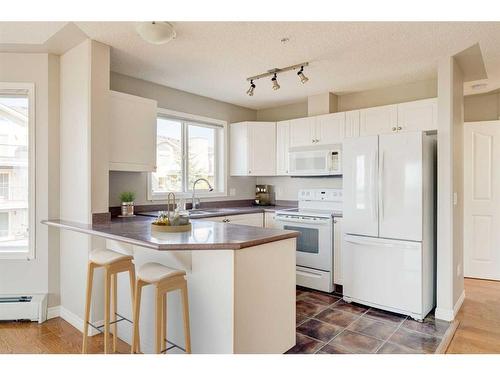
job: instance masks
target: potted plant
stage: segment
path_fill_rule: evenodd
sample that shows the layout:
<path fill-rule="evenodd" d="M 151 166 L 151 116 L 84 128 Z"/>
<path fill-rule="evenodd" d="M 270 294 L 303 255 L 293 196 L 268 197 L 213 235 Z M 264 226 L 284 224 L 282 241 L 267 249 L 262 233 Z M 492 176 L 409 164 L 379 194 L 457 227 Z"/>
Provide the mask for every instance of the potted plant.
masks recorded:
<path fill-rule="evenodd" d="M 121 216 L 134 216 L 134 205 L 135 193 L 133 192 L 123 192 L 120 194 L 121 206 Z"/>

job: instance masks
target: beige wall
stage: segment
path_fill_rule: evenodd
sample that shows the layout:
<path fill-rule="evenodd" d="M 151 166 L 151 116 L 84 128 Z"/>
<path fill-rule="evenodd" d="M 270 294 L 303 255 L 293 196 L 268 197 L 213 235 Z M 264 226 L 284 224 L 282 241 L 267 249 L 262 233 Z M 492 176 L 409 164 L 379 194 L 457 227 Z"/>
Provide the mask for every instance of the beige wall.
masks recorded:
<path fill-rule="evenodd" d="M 307 117 L 308 113 L 308 104 L 307 100 L 299 102 L 271 108 L 261 109 L 257 110 L 257 121 L 279 121 Z"/>
<path fill-rule="evenodd" d="M 156 100 L 160 108 L 167 109 L 226 121 L 230 123 L 248 120 L 256 120 L 257 116 L 256 111 L 197 95 L 116 73 L 111 73 L 110 85 L 112 90 L 140 96 Z M 147 173 L 110 172 L 109 197 L 110 206 L 117 206 L 121 203 L 118 198 L 120 192 L 127 190 L 136 191 L 137 198 L 135 203 L 139 205 L 157 203 L 161 203 L 161 201 L 152 202 L 147 200 Z M 230 189 L 235 189 L 235 195 L 212 199 L 213 200 L 242 199 L 249 199 L 254 197 L 256 179 L 252 177 L 240 177 L 234 178 L 228 177 L 228 194 Z"/>
<path fill-rule="evenodd" d="M 500 118 L 500 93 L 490 93 L 492 94 L 472 95 L 468 96 L 464 98 L 464 122 L 499 120 Z"/>
<path fill-rule="evenodd" d="M 0 82 L 31 82 L 35 84 L 36 169 L 36 235 L 35 244 L 36 258 L 30 261 L 22 260 L 0 260 L 0 294 L 49 293 L 49 306 L 59 305 L 59 296 L 58 275 L 49 271 L 49 264 L 58 263 L 58 233 L 50 230 L 39 222 L 51 215 L 55 215 L 58 210 L 58 191 L 57 186 L 59 178 L 57 165 L 58 159 L 58 142 L 57 137 L 52 137 L 58 130 L 58 107 L 57 82 L 51 79 L 58 76 L 58 58 L 44 53 L 27 54 L 9 53 L 0 53 Z"/>

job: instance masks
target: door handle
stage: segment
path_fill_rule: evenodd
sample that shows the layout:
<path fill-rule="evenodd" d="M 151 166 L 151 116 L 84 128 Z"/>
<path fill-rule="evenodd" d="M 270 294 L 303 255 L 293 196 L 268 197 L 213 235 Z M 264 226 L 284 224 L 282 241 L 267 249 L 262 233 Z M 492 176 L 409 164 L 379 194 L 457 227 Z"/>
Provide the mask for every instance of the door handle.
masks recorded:
<path fill-rule="evenodd" d="M 381 153 L 381 161 L 379 171 L 379 183 L 380 211 L 380 215 L 382 220 L 384 217 L 384 208 L 385 204 L 384 197 L 385 197 L 384 192 L 384 175 L 385 153 L 383 150 Z"/>

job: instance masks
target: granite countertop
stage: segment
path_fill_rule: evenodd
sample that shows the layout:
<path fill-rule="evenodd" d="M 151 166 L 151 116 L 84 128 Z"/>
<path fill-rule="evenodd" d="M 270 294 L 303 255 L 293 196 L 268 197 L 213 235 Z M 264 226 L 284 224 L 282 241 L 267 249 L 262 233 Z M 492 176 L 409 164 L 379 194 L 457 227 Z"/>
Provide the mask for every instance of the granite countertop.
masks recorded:
<path fill-rule="evenodd" d="M 227 216 L 246 214 L 257 213 L 270 212 L 274 212 L 280 210 L 292 209 L 297 207 L 290 206 L 286 206 L 274 205 L 272 206 L 252 206 L 230 207 L 211 208 L 211 207 L 197 209 L 190 212 L 190 217 L 193 219 L 197 219 L 214 217 Z M 139 212 L 138 211 L 137 215 L 142 216 L 157 217 L 159 212 L 160 211 L 154 210 L 155 211 Z"/>
<path fill-rule="evenodd" d="M 62 220 L 43 220 L 42 223 L 51 226 L 97 236 L 157 250 L 200 250 L 229 249 L 236 250 L 281 240 L 298 237 L 299 232 L 293 231 L 214 222 L 210 221 L 192 220 L 192 231 L 183 233 L 167 233 L 152 231 L 151 223 L 154 219 L 144 216 L 138 216 L 130 218 L 115 218 L 104 224 L 85 224 Z"/>

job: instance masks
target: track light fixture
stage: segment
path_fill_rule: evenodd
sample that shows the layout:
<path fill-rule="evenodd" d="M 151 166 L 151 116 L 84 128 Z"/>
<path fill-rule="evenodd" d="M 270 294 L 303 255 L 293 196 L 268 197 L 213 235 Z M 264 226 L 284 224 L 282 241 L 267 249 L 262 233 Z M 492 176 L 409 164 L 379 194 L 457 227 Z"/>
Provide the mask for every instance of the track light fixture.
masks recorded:
<path fill-rule="evenodd" d="M 297 71 L 297 74 L 302 84 L 305 84 L 309 79 L 304 75 L 303 70 L 304 67 L 302 65 L 300 69 L 298 73 Z"/>
<path fill-rule="evenodd" d="M 280 74 L 289 71 L 299 69 L 297 74 L 302 84 L 305 84 L 309 79 L 305 76 L 303 72 L 305 67 L 309 65 L 308 61 L 298 64 L 294 65 L 283 68 L 276 68 L 272 69 L 265 73 L 247 78 L 250 83 L 250 88 L 246 92 L 247 95 L 252 96 L 254 95 L 254 91 L 255 87 L 254 81 L 259 79 L 268 77 L 272 76 L 271 80 L 272 82 L 272 89 L 276 91 L 281 87 L 277 80 L 277 74 L 280 73 Z"/>
<path fill-rule="evenodd" d="M 253 82 L 253 80 L 250 81 L 250 86 L 246 93 L 247 95 L 252 96 L 254 95 L 254 90 L 256 86 Z"/>
<path fill-rule="evenodd" d="M 273 90 L 277 90 L 280 89 L 280 85 L 278 83 L 277 79 L 277 75 L 276 72 L 271 80 L 272 82 L 272 86 Z"/>

